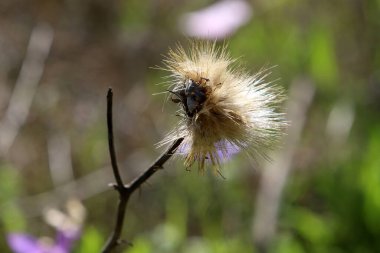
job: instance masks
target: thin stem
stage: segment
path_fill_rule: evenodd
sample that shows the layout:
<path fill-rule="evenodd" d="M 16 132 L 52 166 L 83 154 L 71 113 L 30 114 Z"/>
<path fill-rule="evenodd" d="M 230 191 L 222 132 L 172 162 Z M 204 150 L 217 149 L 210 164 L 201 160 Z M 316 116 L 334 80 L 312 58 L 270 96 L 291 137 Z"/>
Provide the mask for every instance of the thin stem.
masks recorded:
<path fill-rule="evenodd" d="M 101 253 L 107 253 L 111 252 L 121 243 L 120 238 L 124 221 L 127 205 L 130 197 L 136 189 L 137 189 L 147 180 L 158 170 L 163 168 L 163 166 L 167 160 L 169 160 L 183 140 L 183 138 L 180 138 L 174 141 L 172 145 L 147 169 L 140 175 L 133 180 L 128 185 L 124 185 L 120 175 L 119 170 L 117 164 L 113 139 L 112 109 L 112 89 L 110 88 L 107 94 L 107 121 L 108 131 L 109 149 L 111 160 L 112 167 L 115 178 L 117 184 L 113 186 L 119 192 L 119 201 L 114 230 L 104 246 Z"/>
<path fill-rule="evenodd" d="M 133 191 L 140 187 L 140 185 L 146 181 L 148 179 L 159 169 L 163 169 L 163 166 L 167 160 L 169 160 L 183 140 L 183 138 L 178 138 L 180 139 L 175 140 L 169 148 L 163 153 L 161 155 L 150 167 L 139 176 L 134 179 L 129 185 L 128 183 L 128 188 L 130 188 L 132 192 Z"/>
<path fill-rule="evenodd" d="M 113 93 L 112 88 L 109 88 L 107 95 L 107 118 L 108 136 L 109 150 L 112 167 L 114 176 L 118 187 L 121 188 L 123 187 L 123 183 L 120 175 L 117 163 L 117 160 L 114 146 L 113 129 L 112 111 Z"/>

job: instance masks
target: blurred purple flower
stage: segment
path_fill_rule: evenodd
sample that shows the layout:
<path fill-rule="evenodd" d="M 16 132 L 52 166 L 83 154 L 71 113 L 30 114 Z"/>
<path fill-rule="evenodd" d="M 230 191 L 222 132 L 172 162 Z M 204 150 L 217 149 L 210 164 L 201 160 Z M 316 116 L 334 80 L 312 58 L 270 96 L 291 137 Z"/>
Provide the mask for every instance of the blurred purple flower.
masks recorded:
<path fill-rule="evenodd" d="M 10 247 L 14 253 L 69 253 L 72 247 L 75 240 L 79 238 L 79 231 L 75 233 L 69 232 L 58 231 L 56 239 L 54 243 L 48 243 L 38 239 L 26 234 L 18 233 L 9 234 L 7 238 L 8 243 Z"/>
<path fill-rule="evenodd" d="M 181 27 L 187 35 L 205 39 L 222 39 L 232 34 L 240 27 L 247 23 L 250 19 L 252 15 L 252 8 L 245 0 L 223 0 L 200 10 L 186 14 L 182 18 L 180 24 Z"/>
<path fill-rule="evenodd" d="M 66 204 L 67 214 L 53 208 L 47 209 L 43 215 L 45 221 L 56 229 L 57 233 L 55 240 L 48 238 L 39 239 L 24 233 L 14 233 L 8 234 L 7 239 L 9 246 L 14 253 L 69 253 L 74 243 L 80 236 L 83 223 L 86 215 L 86 211 L 83 205 L 77 199 L 71 199 Z"/>
<path fill-rule="evenodd" d="M 45 252 L 41 247 L 36 238 L 30 236 L 25 234 L 11 234 L 7 236 L 7 240 L 9 245 L 13 252 L 18 253 L 27 253 L 25 252 L 32 253 L 38 253 Z"/>

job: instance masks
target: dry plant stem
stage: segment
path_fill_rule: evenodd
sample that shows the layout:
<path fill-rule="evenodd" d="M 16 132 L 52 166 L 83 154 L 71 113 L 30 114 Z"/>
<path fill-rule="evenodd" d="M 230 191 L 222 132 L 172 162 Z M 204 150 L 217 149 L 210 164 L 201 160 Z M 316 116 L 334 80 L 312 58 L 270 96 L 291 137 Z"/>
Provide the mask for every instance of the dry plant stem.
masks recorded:
<path fill-rule="evenodd" d="M 27 119 L 32 103 L 45 68 L 45 63 L 48 57 L 53 41 L 54 33 L 51 27 L 46 24 L 39 24 L 32 31 L 28 45 L 27 52 L 9 102 L 8 107 L 4 115 L 0 120 L 0 157 L 6 158 L 9 150 L 13 144 L 21 128 Z"/>
<path fill-rule="evenodd" d="M 278 214 L 281 203 L 281 199 L 284 188 L 291 173 L 295 153 L 298 146 L 307 116 L 308 109 L 313 100 L 315 89 L 313 85 L 306 80 L 299 80 L 291 86 L 290 94 L 290 98 L 288 106 L 288 118 L 291 123 L 283 150 L 263 171 L 256 202 L 255 213 L 253 220 L 253 225 L 252 229 L 253 235 L 253 240 L 258 253 L 266 253 L 270 251 L 270 247 L 272 240 L 275 235 L 278 222 Z"/>
<path fill-rule="evenodd" d="M 118 245 L 122 243 L 120 239 L 121 234 L 124 221 L 125 213 L 129 198 L 133 193 L 138 188 L 158 170 L 162 168 L 166 161 L 173 155 L 180 144 L 183 140 L 183 138 L 180 138 L 174 141 L 168 149 L 147 169 L 143 173 L 137 177 L 130 183 L 126 185 L 123 184 L 117 164 L 117 159 L 116 157 L 113 139 L 112 108 L 112 99 L 113 93 L 111 87 L 107 94 L 107 119 L 108 133 L 109 149 L 111 161 L 113 172 L 116 182 L 113 186 L 118 191 L 119 195 L 119 200 L 117 213 L 115 226 L 113 232 L 104 246 L 102 250 L 102 253 L 112 252 Z"/>

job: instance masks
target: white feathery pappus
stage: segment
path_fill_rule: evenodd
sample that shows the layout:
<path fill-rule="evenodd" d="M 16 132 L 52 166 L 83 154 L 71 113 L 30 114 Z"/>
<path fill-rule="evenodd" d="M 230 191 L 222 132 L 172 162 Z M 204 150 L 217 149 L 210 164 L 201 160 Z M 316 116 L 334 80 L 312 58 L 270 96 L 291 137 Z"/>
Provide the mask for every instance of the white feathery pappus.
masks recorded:
<path fill-rule="evenodd" d="M 264 71 L 251 75 L 241 66 L 236 64 L 236 60 L 230 57 L 225 46 L 218 48 L 215 42 L 191 42 L 189 50 L 185 50 L 182 46 L 178 45 L 176 49 L 171 49 L 165 59 L 163 69 L 169 72 L 171 100 L 181 106 L 179 112 L 182 116 L 179 123 L 158 145 L 163 145 L 170 143 L 179 138 L 185 138 L 177 152 L 185 156 L 185 166 L 188 168 L 196 162 L 200 170 L 204 170 L 206 164 L 210 164 L 218 172 L 222 161 L 230 158 L 232 154 L 241 150 L 245 151 L 255 159 L 259 157 L 267 157 L 267 153 L 278 141 L 283 134 L 287 124 L 283 113 L 279 112 L 280 106 L 284 99 L 282 89 L 270 82 L 265 81 L 269 73 Z"/>

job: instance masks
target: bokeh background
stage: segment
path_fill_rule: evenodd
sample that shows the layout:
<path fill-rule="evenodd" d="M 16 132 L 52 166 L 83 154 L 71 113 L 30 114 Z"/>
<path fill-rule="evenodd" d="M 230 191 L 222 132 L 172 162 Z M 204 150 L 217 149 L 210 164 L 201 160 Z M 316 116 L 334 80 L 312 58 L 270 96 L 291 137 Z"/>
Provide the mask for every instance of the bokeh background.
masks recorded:
<path fill-rule="evenodd" d="M 114 88 L 114 116 L 116 147 L 123 178 L 127 181 L 135 177 L 163 151 L 154 146 L 176 123 L 175 104 L 164 103 L 165 95 L 152 95 L 163 91 L 161 84 L 166 73 L 153 67 L 161 64 L 162 56 L 179 41 L 186 46 L 188 37 L 195 36 L 213 40 L 217 37 L 219 44 L 227 43 L 233 57 L 238 57 L 251 73 L 272 65 L 270 80 L 285 88 L 289 98 L 284 108 L 292 122 L 282 146 L 273 152 L 273 162 L 254 162 L 242 153 L 224 165 L 222 172 L 226 179 L 212 173 L 199 174 L 196 167 L 187 172 L 179 159 L 171 161 L 133 196 L 128 207 L 123 237 L 134 245 L 125 247 L 119 252 L 130 253 L 166 252 L 205 253 L 213 252 L 334 253 L 352 252 L 359 253 L 380 252 L 380 0 L 268 0 L 236 1 L 231 8 L 231 1 L 182 0 L 113 0 L 109 1 L 93 0 L 0 0 L 0 252 L 11 252 L 6 237 L 11 233 L 25 233 L 52 244 L 58 229 L 46 214 L 57 208 L 65 213 L 76 213 L 65 208 L 68 200 L 79 199 L 88 213 L 84 222 L 76 221 L 82 235 L 75 242 L 72 252 L 99 252 L 113 226 L 118 194 L 107 186 L 114 180 L 109 165 L 105 112 L 107 87 Z"/>

